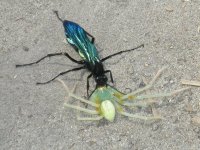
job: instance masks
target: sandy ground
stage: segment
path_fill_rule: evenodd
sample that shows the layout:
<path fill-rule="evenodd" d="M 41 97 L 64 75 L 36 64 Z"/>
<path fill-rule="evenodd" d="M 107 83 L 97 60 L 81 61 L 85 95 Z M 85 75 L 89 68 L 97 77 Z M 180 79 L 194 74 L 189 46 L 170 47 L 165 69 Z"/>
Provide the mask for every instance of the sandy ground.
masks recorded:
<path fill-rule="evenodd" d="M 61 72 L 77 66 L 64 57 L 56 57 L 45 60 L 39 64 L 29 67 L 19 68 L 15 69 L 15 64 L 19 64 L 31 62 L 49 53 L 65 51 L 69 52 L 75 58 L 79 59 L 78 55 L 70 46 L 63 43 L 64 33 L 62 25 L 53 14 L 52 10 L 58 10 L 60 14 L 61 18 L 71 20 L 80 24 L 90 33 L 96 38 L 96 44 L 102 58 L 108 55 L 118 51 L 132 48 L 144 43 L 145 47 L 137 51 L 131 53 L 118 56 L 105 62 L 105 68 L 112 70 L 116 88 L 123 92 L 129 92 L 128 88 L 134 90 L 138 88 L 142 82 L 142 77 L 148 79 L 152 78 L 156 71 L 164 66 L 168 66 L 168 68 L 156 84 L 152 93 L 172 91 L 184 87 L 180 82 L 181 79 L 193 79 L 200 80 L 200 67 L 199 63 L 200 57 L 200 0 L 168 0 L 164 1 L 158 0 L 98 0 L 57 0 L 53 1 L 43 0 L 29 0 L 25 1 L 19 0 L 0 0 L 0 7 L 1 16 L 0 23 L 0 117 L 0 149 L 33 149 L 37 150 L 58 149 L 103 149 L 164 150 L 195 150 L 200 149 L 200 127 L 191 122 L 193 117 L 200 115 L 199 107 L 200 93 L 199 95 L 200 88 L 194 88 L 173 97 L 163 98 L 159 99 L 160 103 L 155 106 L 163 117 L 163 120 L 151 123 L 138 120 L 129 120 L 128 118 L 118 115 L 113 123 L 103 122 L 98 123 L 94 122 L 81 122 L 76 120 L 76 111 L 63 108 L 64 98 L 66 94 L 61 85 L 57 82 L 53 82 L 47 85 L 40 86 L 36 86 L 36 81 L 46 81 Z M 86 71 L 79 71 L 61 77 L 71 88 L 78 80 L 79 82 L 76 93 L 81 96 L 86 96 L 86 78 L 89 73 Z M 150 108 L 140 110 L 151 114 Z"/>

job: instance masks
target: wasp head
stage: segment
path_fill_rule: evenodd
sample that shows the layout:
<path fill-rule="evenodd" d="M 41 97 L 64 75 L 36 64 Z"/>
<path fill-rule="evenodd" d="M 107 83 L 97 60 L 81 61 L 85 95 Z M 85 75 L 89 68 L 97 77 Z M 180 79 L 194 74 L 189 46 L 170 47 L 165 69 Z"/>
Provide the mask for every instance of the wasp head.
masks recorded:
<path fill-rule="evenodd" d="M 105 86 L 106 85 L 108 80 L 107 76 L 105 76 L 104 74 L 100 76 L 96 76 L 95 79 L 95 80 L 97 84 L 97 86 Z"/>

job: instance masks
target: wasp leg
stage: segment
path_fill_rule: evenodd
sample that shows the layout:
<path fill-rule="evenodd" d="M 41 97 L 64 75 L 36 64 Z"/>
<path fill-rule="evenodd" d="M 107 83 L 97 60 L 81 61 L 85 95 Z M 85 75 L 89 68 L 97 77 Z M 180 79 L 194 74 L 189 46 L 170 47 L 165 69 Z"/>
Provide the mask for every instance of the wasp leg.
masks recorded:
<path fill-rule="evenodd" d="M 141 45 L 135 48 L 131 49 L 118 52 L 110 55 L 100 60 L 102 61 L 102 62 L 114 56 L 127 52 L 133 51 L 139 48 L 144 47 L 144 44 Z"/>
<path fill-rule="evenodd" d="M 58 77 L 62 75 L 66 74 L 73 71 L 77 71 L 85 68 L 85 66 L 83 66 L 81 67 L 75 68 L 68 70 L 64 72 L 59 73 L 59 74 L 50 80 L 46 82 L 38 82 L 35 84 L 46 84 L 54 80 Z"/>
<path fill-rule="evenodd" d="M 114 83 L 112 74 L 111 70 L 107 70 L 103 73 L 110 73 L 111 82 L 113 83 L 113 81 Z"/>
<path fill-rule="evenodd" d="M 80 60 L 82 61 L 78 61 L 73 58 L 67 53 L 51 53 L 53 54 L 49 54 L 34 62 L 26 64 L 16 65 L 16 67 L 30 66 L 31 65 L 39 63 L 39 62 L 48 57 L 56 56 L 60 56 L 63 55 L 67 57 L 73 62 L 79 64 L 84 64 L 84 61 Z"/>
<path fill-rule="evenodd" d="M 92 38 L 91 43 L 94 44 L 95 38 L 95 37 L 91 35 L 91 34 L 86 31 L 85 31 L 87 35 L 91 37 Z"/>
<path fill-rule="evenodd" d="M 89 97 L 89 92 L 88 94 L 89 88 L 89 80 L 92 76 L 92 72 L 89 76 L 88 74 L 87 81 L 87 97 Z"/>
<path fill-rule="evenodd" d="M 54 10 L 53 12 L 55 13 L 59 21 L 60 20 L 63 24 L 63 21 L 60 17 L 58 13 L 58 11 Z"/>

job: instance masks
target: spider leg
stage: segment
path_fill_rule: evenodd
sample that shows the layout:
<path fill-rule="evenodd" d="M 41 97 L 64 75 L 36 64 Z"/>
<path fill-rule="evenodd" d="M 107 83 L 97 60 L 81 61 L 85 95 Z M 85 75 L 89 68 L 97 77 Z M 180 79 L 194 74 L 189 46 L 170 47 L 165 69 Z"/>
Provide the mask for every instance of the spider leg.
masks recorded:
<path fill-rule="evenodd" d="M 156 74 L 152 80 L 151 79 L 150 83 L 143 88 L 141 88 L 124 96 L 123 95 L 122 99 L 126 99 L 131 96 L 133 96 L 146 90 L 150 89 L 152 87 L 156 80 L 162 73 L 167 67 L 163 67 L 162 69 L 158 70 L 157 74 Z"/>

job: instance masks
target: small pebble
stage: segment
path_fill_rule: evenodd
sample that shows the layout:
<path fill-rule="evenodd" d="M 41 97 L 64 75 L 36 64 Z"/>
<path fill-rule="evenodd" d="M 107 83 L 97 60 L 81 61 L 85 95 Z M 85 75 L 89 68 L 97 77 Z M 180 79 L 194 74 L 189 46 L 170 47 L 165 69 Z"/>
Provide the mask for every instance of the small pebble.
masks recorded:
<path fill-rule="evenodd" d="M 147 63 L 145 63 L 144 66 L 147 67 L 150 65 Z"/>
<path fill-rule="evenodd" d="M 170 45 L 170 49 L 173 49 L 175 47 L 171 46 Z"/>
<path fill-rule="evenodd" d="M 198 126 L 200 126 L 200 117 L 198 116 L 194 116 L 191 120 L 192 124 Z"/>
<path fill-rule="evenodd" d="M 173 12 L 174 11 L 172 7 L 173 6 L 168 6 L 164 9 L 169 12 Z"/>
<path fill-rule="evenodd" d="M 23 46 L 23 50 L 25 51 L 29 51 L 29 48 L 25 46 Z"/>
<path fill-rule="evenodd" d="M 154 131 L 158 130 L 159 129 L 159 125 L 155 124 L 153 124 L 152 129 Z"/>

